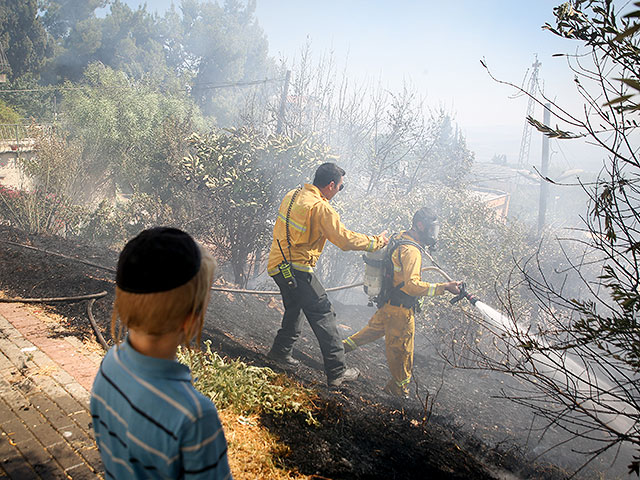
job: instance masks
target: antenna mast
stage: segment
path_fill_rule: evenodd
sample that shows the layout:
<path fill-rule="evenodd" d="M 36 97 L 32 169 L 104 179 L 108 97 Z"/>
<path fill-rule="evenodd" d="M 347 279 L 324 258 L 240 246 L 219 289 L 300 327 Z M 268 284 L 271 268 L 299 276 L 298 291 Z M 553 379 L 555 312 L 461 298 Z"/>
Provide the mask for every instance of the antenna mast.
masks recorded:
<path fill-rule="evenodd" d="M 538 76 L 539 68 L 542 64 L 538 60 L 536 55 L 532 65 L 533 69 L 526 90 L 529 97 L 527 109 L 519 154 L 518 164 L 518 168 L 522 168 L 528 163 L 532 131 L 532 127 L 527 120 L 527 117 L 533 116 L 535 105 L 534 97 L 538 89 Z"/>

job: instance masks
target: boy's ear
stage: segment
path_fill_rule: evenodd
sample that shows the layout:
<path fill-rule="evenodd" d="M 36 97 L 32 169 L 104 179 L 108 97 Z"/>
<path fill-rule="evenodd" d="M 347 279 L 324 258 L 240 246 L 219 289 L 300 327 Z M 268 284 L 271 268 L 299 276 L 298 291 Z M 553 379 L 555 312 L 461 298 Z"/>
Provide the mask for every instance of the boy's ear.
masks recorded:
<path fill-rule="evenodd" d="M 199 321 L 199 316 L 196 314 L 190 314 L 186 316 L 181 325 L 181 329 L 185 336 L 185 340 L 188 344 L 196 335 Z"/>

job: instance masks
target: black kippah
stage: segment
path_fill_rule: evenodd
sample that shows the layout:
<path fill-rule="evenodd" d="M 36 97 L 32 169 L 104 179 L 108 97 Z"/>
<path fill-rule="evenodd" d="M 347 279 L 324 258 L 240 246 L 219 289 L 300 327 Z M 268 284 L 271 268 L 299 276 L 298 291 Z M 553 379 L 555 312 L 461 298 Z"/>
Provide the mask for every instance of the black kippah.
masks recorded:
<path fill-rule="evenodd" d="M 116 284 L 121 290 L 131 293 L 153 293 L 167 291 L 178 287 L 186 283 L 194 277 L 200 269 L 201 259 L 201 254 L 198 246 L 191 236 L 181 230 L 165 227 L 155 227 L 141 232 L 126 244 L 119 257 L 116 275 Z"/>

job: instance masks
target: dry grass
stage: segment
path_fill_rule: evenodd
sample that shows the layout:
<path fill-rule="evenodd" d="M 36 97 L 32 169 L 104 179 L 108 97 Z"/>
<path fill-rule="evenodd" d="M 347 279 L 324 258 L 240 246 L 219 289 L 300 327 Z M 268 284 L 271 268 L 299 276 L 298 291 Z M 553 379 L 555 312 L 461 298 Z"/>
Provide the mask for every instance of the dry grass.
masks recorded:
<path fill-rule="evenodd" d="M 294 469 L 290 469 L 284 466 L 284 460 L 289 454 L 289 447 L 282 443 L 261 424 L 258 414 L 241 415 L 243 411 L 262 411 L 263 400 L 256 402 L 261 405 L 231 405 L 218 410 L 228 444 L 228 457 L 234 480 L 281 480 L 285 479 L 310 480 L 318 477 L 303 475 Z M 278 390 L 274 404 L 282 403 L 287 404 L 300 402 L 304 407 L 300 408 L 302 415 L 308 418 L 313 407 L 313 396 L 310 391 L 300 387 L 282 375 L 275 375 L 267 369 L 258 369 L 246 366 L 241 362 L 224 362 L 217 358 L 217 366 L 226 367 L 227 381 L 235 380 L 231 382 L 237 389 L 238 383 L 249 382 L 255 389 L 256 373 Z M 86 348 L 94 352 L 104 353 L 98 343 L 92 338 L 84 338 L 84 342 Z M 272 395 L 277 392 L 270 390 L 255 396 L 260 397 L 265 393 Z M 204 354 L 211 359 L 212 353 L 205 350 Z M 208 374 L 220 375 L 220 369 Z M 200 375 L 207 376 L 201 369 Z M 279 407 L 286 411 L 291 409 Z M 206 366 L 211 367 L 209 362 Z"/>
<path fill-rule="evenodd" d="M 229 448 L 228 452 L 229 462 L 234 479 L 239 480 L 245 479 L 250 480 L 310 479 L 314 477 L 303 475 L 296 471 L 285 468 L 282 461 L 288 455 L 289 449 L 265 428 L 260 425 L 258 417 L 244 417 L 235 413 L 230 408 L 219 411 Z"/>
<path fill-rule="evenodd" d="M 197 352 L 190 352 L 179 349 L 178 359 L 190 367 L 193 377 L 197 379 L 194 383 L 195 387 L 205 395 L 212 399 L 218 408 L 229 448 L 228 453 L 231 469 L 235 479 L 259 479 L 269 480 L 318 478 L 306 476 L 284 466 L 284 461 L 290 452 L 289 447 L 284 444 L 260 423 L 260 415 L 266 413 L 277 416 L 285 414 L 297 416 L 305 420 L 310 430 L 319 424 L 314 416 L 317 411 L 315 392 L 305 388 L 282 374 L 277 374 L 268 368 L 249 365 L 241 361 L 220 357 L 216 352 L 212 351 L 210 342 L 205 342 L 205 350 Z"/>

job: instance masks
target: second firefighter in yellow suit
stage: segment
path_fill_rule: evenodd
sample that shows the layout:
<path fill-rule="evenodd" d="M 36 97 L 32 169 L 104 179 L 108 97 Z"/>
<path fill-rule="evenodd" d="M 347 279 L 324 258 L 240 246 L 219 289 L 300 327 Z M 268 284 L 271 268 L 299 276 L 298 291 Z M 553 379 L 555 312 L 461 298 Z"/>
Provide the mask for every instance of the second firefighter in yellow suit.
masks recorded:
<path fill-rule="evenodd" d="M 391 257 L 394 269 L 393 288 L 386 303 L 376 312 L 365 327 L 358 332 L 344 340 L 345 352 L 350 352 L 361 346 L 385 337 L 387 363 L 392 377 L 385 387 L 385 391 L 399 397 L 407 397 L 413 366 L 415 323 L 415 307 L 418 302 L 419 297 L 440 295 L 447 291 L 454 294 L 459 294 L 460 282 L 434 283 L 421 281 L 422 253 L 417 245 L 403 244 L 396 248 Z M 411 229 L 400 233 L 397 238 L 416 243 L 423 247 L 434 246 L 439 228 L 436 216 L 428 208 L 422 208 L 415 213 Z"/>

